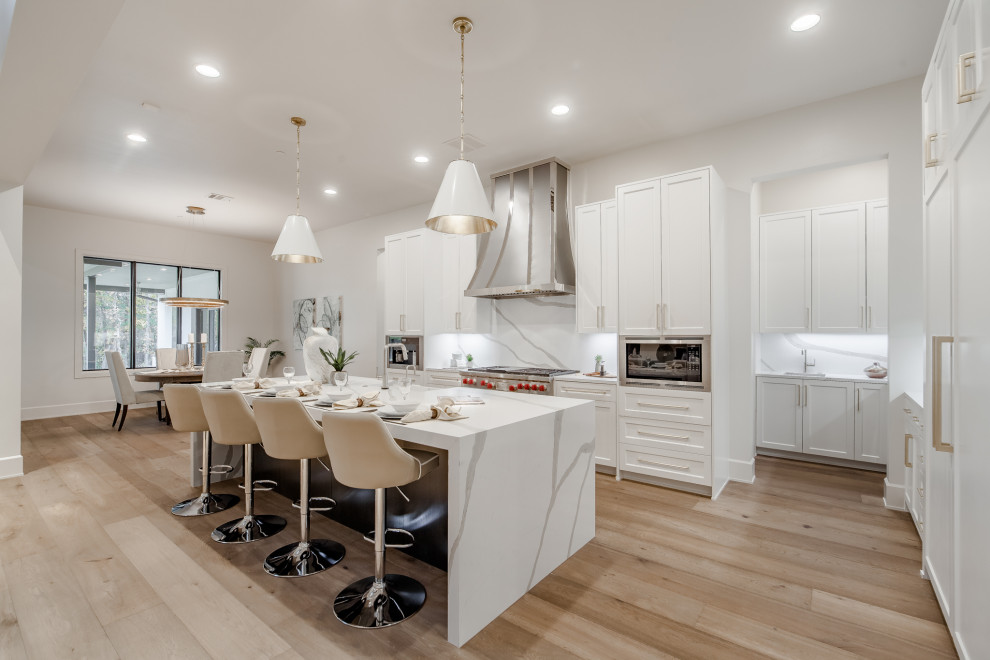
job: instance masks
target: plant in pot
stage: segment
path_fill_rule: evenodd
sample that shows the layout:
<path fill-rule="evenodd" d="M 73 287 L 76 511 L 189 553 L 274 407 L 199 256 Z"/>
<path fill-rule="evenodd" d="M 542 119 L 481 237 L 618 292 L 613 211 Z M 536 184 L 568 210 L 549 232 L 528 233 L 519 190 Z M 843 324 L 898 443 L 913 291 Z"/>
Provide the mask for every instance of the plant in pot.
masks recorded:
<path fill-rule="evenodd" d="M 469 353 L 466 356 L 467 365 L 469 368 L 473 367 L 473 359 L 474 361 L 473 355 Z"/>
<path fill-rule="evenodd" d="M 335 371 L 333 379 L 336 384 L 341 388 L 346 385 L 348 377 L 346 370 L 347 365 L 353 361 L 358 355 L 357 351 L 347 354 L 345 350 L 339 347 L 337 351 L 333 352 L 320 348 L 320 352 L 324 359 Z"/>
<path fill-rule="evenodd" d="M 601 372 L 601 366 L 603 361 L 603 357 L 600 353 L 594 356 L 595 362 L 595 367 L 594 371 L 597 373 Z"/>

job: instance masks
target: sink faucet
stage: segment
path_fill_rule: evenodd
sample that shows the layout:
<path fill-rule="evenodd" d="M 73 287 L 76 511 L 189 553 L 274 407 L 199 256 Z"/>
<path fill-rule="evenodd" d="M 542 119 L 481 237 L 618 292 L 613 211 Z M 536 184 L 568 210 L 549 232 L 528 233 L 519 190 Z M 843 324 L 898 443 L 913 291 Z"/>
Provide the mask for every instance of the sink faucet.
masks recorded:
<path fill-rule="evenodd" d="M 807 373 L 807 368 L 810 366 L 815 366 L 816 362 L 813 358 L 809 360 L 808 355 L 808 349 L 801 349 L 801 353 L 803 358 L 803 369 L 804 373 Z"/>
<path fill-rule="evenodd" d="M 382 378 L 382 382 L 381 389 L 388 389 L 388 377 L 387 373 L 388 365 L 388 353 L 390 348 L 397 348 L 401 349 L 403 360 L 407 360 L 408 354 L 407 347 L 402 343 L 387 343 L 384 347 L 384 354 Z"/>

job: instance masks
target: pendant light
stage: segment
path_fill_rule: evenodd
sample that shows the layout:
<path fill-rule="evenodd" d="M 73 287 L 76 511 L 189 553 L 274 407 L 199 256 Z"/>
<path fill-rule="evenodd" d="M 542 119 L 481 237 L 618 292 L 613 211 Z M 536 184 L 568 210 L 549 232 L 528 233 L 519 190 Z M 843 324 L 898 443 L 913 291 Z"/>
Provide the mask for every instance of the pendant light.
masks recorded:
<path fill-rule="evenodd" d="M 489 203 L 474 163 L 464 159 L 464 36 L 474 28 L 472 22 L 468 18 L 461 17 L 454 19 L 452 24 L 454 31 L 460 35 L 460 64 L 461 68 L 460 83 L 460 158 L 449 164 L 425 226 L 438 232 L 456 234 L 478 234 L 492 231 L 497 226 L 492 209 Z"/>
<path fill-rule="evenodd" d="M 291 117 L 290 122 L 296 126 L 297 138 L 296 169 L 296 197 L 297 205 L 295 214 L 288 216 L 271 256 L 273 260 L 293 263 L 318 263 L 323 261 L 322 255 L 310 226 L 307 218 L 300 214 L 300 133 L 301 127 L 306 125 L 306 120 L 299 117 Z"/>
<path fill-rule="evenodd" d="M 227 305 L 229 301 L 222 299 L 182 297 L 172 297 L 170 298 L 162 298 L 161 302 L 169 307 L 178 308 L 209 309 L 218 309 Z"/>

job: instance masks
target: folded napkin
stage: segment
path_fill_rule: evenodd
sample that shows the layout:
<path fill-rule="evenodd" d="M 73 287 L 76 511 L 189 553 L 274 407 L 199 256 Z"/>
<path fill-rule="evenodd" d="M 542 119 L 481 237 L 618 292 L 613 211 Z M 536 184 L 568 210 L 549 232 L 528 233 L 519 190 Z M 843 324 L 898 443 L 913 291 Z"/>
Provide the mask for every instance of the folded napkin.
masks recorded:
<path fill-rule="evenodd" d="M 379 400 L 380 393 L 378 390 L 365 393 L 359 397 L 352 398 L 339 401 L 333 403 L 333 408 L 338 409 L 350 409 L 364 407 L 380 407 L 386 404 Z"/>
<path fill-rule="evenodd" d="M 277 397 L 287 398 L 301 397 L 319 395 L 321 392 L 321 383 L 314 381 L 301 382 L 298 386 L 280 390 L 276 393 Z"/>
<path fill-rule="evenodd" d="M 257 380 L 242 380 L 238 381 L 234 381 L 232 384 L 232 388 L 236 390 L 249 391 L 258 389 L 262 389 L 260 382 Z"/>
<path fill-rule="evenodd" d="M 415 410 L 407 414 L 399 421 L 404 424 L 409 423 L 437 419 L 443 421 L 450 421 L 468 418 L 459 412 L 461 407 L 454 405 L 454 400 L 450 397 L 439 397 L 437 403 L 428 409 L 422 410 Z"/>

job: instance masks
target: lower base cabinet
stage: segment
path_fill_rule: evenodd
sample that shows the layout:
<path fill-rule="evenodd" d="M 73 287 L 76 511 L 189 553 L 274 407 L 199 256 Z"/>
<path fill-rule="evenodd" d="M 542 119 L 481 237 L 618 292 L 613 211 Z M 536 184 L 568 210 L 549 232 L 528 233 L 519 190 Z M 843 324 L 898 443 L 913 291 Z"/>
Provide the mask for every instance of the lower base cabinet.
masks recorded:
<path fill-rule="evenodd" d="M 616 384 L 610 381 L 598 382 L 589 382 L 585 380 L 571 380 L 554 379 L 554 396 L 595 401 L 595 461 L 598 466 L 616 467 L 617 446 L 616 439 Z"/>
<path fill-rule="evenodd" d="M 768 376 L 757 376 L 757 447 L 767 449 L 809 454 L 837 459 L 886 464 L 888 394 L 886 384 L 833 379 Z"/>

